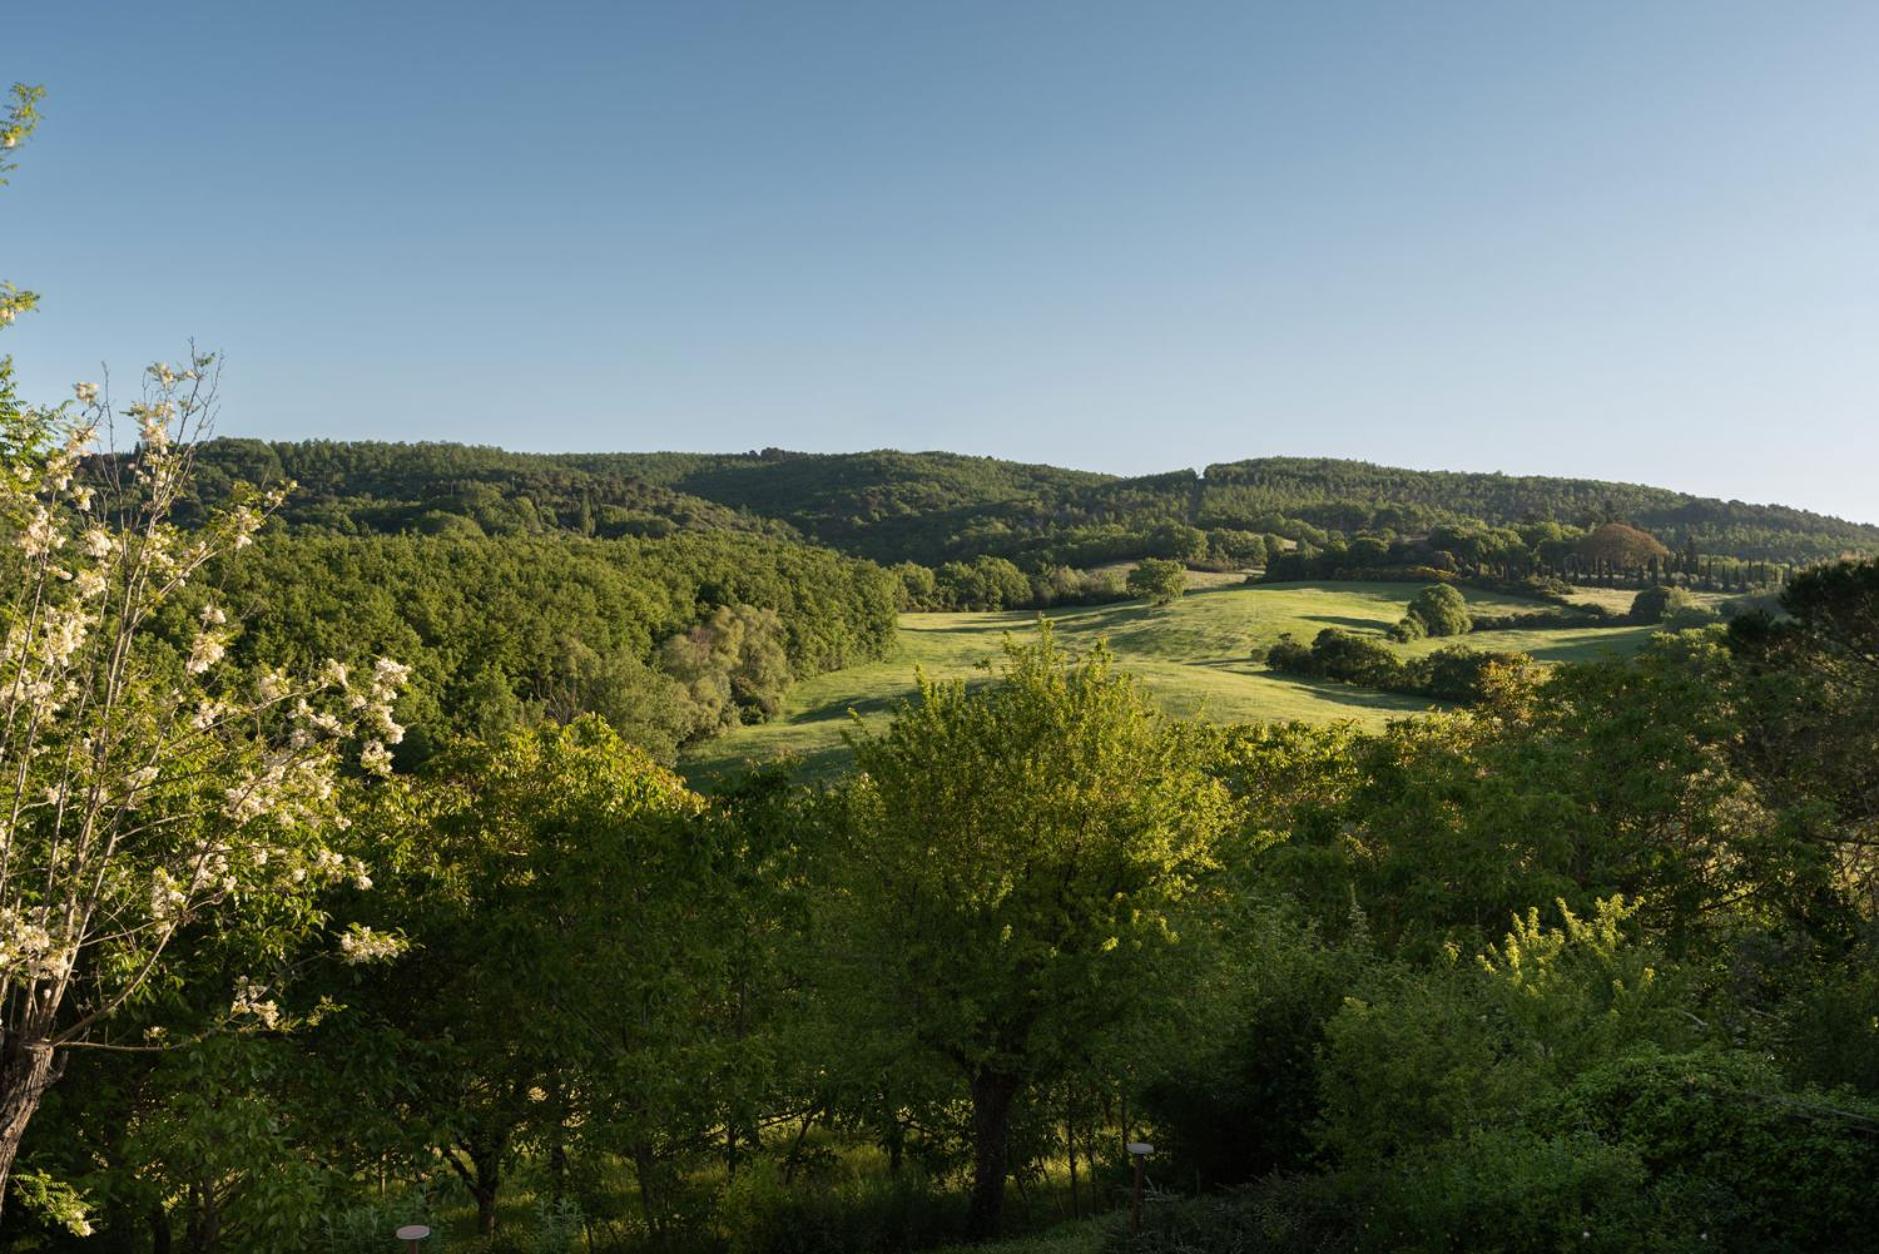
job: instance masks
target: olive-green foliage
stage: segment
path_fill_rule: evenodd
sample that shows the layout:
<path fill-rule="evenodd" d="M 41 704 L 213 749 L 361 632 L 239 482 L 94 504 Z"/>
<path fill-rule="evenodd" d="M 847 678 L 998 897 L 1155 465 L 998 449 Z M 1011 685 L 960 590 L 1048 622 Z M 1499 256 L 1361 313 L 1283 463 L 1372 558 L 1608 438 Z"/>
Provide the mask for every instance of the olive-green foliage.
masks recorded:
<path fill-rule="evenodd" d="M 1444 636 L 1465 634 L 1473 627 L 1465 598 L 1454 587 L 1444 584 L 1434 584 L 1419 591 L 1409 604 L 1405 617 L 1419 621 L 1425 636 Z"/>
<path fill-rule="evenodd" d="M 566 532 L 596 538 L 660 538 L 682 532 L 735 531 L 789 538 L 796 534 L 787 525 L 651 483 L 612 467 L 584 468 L 555 457 L 436 442 L 409 443 L 309 441 L 283 442 L 224 438 L 205 443 L 196 460 L 195 497 L 204 505 L 226 498 L 238 483 L 270 485 L 292 480 L 297 486 L 280 515 L 294 529 L 347 535 L 424 534 L 469 538 Z"/>
<path fill-rule="evenodd" d="M 1380 1167 L 1413 1155 L 1428 1146 L 1517 1115 L 1532 1098 L 1589 1065 L 1641 1043 L 1681 1045 L 1691 1032 L 1661 981 L 1653 953 L 1625 942 L 1621 929 L 1637 910 L 1615 898 L 1597 903 L 1585 919 L 1559 903 L 1560 927 L 1546 926 L 1536 908 L 1513 920 L 1513 930 L 1480 955 L 1450 967 L 1387 969 L 1376 974 L 1373 990 L 1358 990 L 1327 1026 L 1321 1081 L 1324 1106 L 1320 1140 L 1342 1163 Z"/>
<path fill-rule="evenodd" d="M 1286 636 L 1268 650 L 1264 661 L 1274 670 L 1310 675 L 1389 691 L 1414 694 L 1445 702 L 1470 703 L 1484 700 L 1503 687 L 1526 682 L 1534 669 L 1530 658 L 1517 653 L 1480 651 L 1456 644 L 1406 661 L 1379 639 L 1330 626 L 1321 631 L 1308 649 Z M 1403 625 L 1422 622 L 1412 614 L 1390 633 L 1394 639 L 1419 638 L 1416 634 L 1401 632 Z"/>
<path fill-rule="evenodd" d="M 1267 512 L 1347 532 L 1387 526 L 1404 533 L 1468 519 L 1494 527 L 1527 529 L 1534 542 L 1557 542 L 1561 525 L 1592 527 L 1616 512 L 1678 544 L 1693 538 L 1705 553 L 1726 552 L 1759 559 L 1803 561 L 1837 558 L 1848 550 L 1869 550 L 1879 536 L 1874 528 L 1799 510 L 1698 498 L 1659 488 L 1584 479 L 1410 470 L 1337 459 L 1266 458 L 1206 467 L 1200 525 L 1236 525 L 1228 521 Z"/>
<path fill-rule="evenodd" d="M 725 830 L 701 821 L 700 802 L 676 779 L 592 717 L 563 728 L 550 725 L 439 762 L 381 822 L 387 842 L 406 851 L 390 889 L 403 898 L 413 957 L 385 973 L 360 999 L 399 1041 L 408 1070 L 401 1101 L 410 1124 L 427 1130 L 443 1162 L 461 1176 L 487 1218 L 515 1159 L 530 1145 L 632 1157 L 650 1223 L 661 1224 L 674 1184 L 663 1147 L 700 1134 L 714 1119 L 712 1082 L 740 1044 L 720 1039 L 727 947 L 735 938 L 737 853 L 716 843 Z"/>
<path fill-rule="evenodd" d="M 1213 863 L 1230 815 L 1223 787 L 1205 774 L 1190 744 L 1157 714 L 1135 681 L 1113 673 L 1105 649 L 1073 665 L 1058 651 L 1046 623 L 1034 644 L 1008 646 L 1006 671 L 989 687 L 926 683 L 883 736 L 856 739 L 857 774 L 847 789 L 843 881 L 852 934 L 844 957 L 856 1024 L 894 1034 L 954 1075 L 976 1111 L 974 1236 L 996 1229 L 1012 1103 L 1075 1065 L 1108 1036 L 1129 1031 L 1170 989 L 1171 961 L 1181 954 L 1177 911 Z"/>
<path fill-rule="evenodd" d="M 1879 864 L 1870 856 L 1879 820 L 1879 700 L 1879 559 L 1817 567 L 1798 575 L 1782 594 L 1782 619 L 1754 612 L 1732 621 L 1727 640 L 1746 671 L 1747 701 L 1738 718 L 1744 764 L 1755 769 L 1760 789 L 1791 816 L 1790 835 L 1836 863 L 1853 900 L 1864 901 L 1863 918 L 1869 924 L 1879 893 Z"/>
<path fill-rule="evenodd" d="M 1802 562 L 1879 549 L 1879 529 L 1797 510 L 1707 500 L 1658 489 L 1594 481 L 1410 471 L 1328 459 L 1271 458 L 1131 479 L 943 453 L 802 454 L 773 449 L 751 454 L 523 454 L 454 445 L 221 440 L 204 449 L 201 496 L 211 502 L 237 479 L 260 483 L 292 478 L 305 488 L 287 512 L 292 525 L 347 534 L 392 533 L 510 534 L 562 530 L 584 535 L 654 537 L 695 530 L 753 530 L 799 535 L 883 562 L 910 560 L 928 565 L 992 554 L 1018 562 L 1086 566 L 1145 557 L 1256 564 L 1272 556 L 1232 537 L 1239 532 L 1324 547 L 1328 532 L 1427 537 L 1415 561 L 1433 568 L 1539 561 L 1557 569 L 1584 533 L 1616 509 L 1678 545 L 1759 561 Z M 1358 567 L 1375 555 L 1357 549 Z"/>
<path fill-rule="evenodd" d="M 1147 558 L 1137 565 L 1129 572 L 1126 585 L 1130 594 L 1157 606 L 1170 604 L 1185 592 L 1186 568 L 1180 561 Z"/>
<path fill-rule="evenodd" d="M 861 1175 L 837 1163 L 788 1181 L 774 1162 L 759 1162 L 727 1185 L 718 1213 L 719 1220 L 730 1233 L 730 1254 L 889 1254 L 937 1245 L 958 1237 L 963 1228 L 964 1210 L 957 1195 L 923 1172 L 910 1168 L 889 1176 Z"/>
<path fill-rule="evenodd" d="M 1682 612 L 1694 607 L 1696 603 L 1693 597 L 1683 588 L 1663 585 L 1658 585 L 1642 589 L 1633 600 L 1629 616 L 1632 622 L 1650 624 L 1663 622 Z"/>
<path fill-rule="evenodd" d="M 1238 1184 L 1274 1172 L 1307 1168 L 1316 1156 L 1310 1133 L 1321 1115 L 1318 1062 L 1328 1025 L 1373 958 L 1364 935 L 1330 941 L 1292 909 L 1255 900 L 1242 908 L 1229 908 L 1212 970 L 1189 993 L 1197 1007 L 1178 1044 L 1163 1052 L 1143 1092 L 1144 1114 L 1156 1129 L 1157 1171 L 1178 1179 L 1198 1178 L 1207 1187 Z M 1252 895 L 1252 885 L 1239 885 L 1233 892 L 1241 901 Z"/>
<path fill-rule="evenodd" d="M 1628 1149 L 1646 1164 L 1668 1244 L 1747 1251 L 1859 1250 L 1868 1247 L 1879 1218 L 1879 1196 L 1870 1185 L 1879 1174 L 1879 1103 L 1792 1086 L 1764 1057 L 1745 1051 L 1721 1050 L 1672 1053 L 1640 1049 L 1587 1069 L 1537 1113 L 1549 1123 L 1582 1129 L 1606 1144 Z"/>
<path fill-rule="evenodd" d="M 1625 938 L 1637 910 L 1612 900 L 1583 920 L 1562 909 L 1559 929 L 1529 912 L 1502 941 L 1472 960 L 1368 968 L 1326 1028 L 1321 1075 L 1323 1112 L 1315 1126 L 1336 1171 L 1314 1179 L 1274 1180 L 1211 1205 L 1184 1204 L 1150 1210 L 1148 1249 L 1193 1251 L 1486 1249 L 1849 1250 L 1860 1248 L 1879 1208 L 1867 1183 L 1879 1159 L 1872 1104 L 1795 1086 L 1760 1055 L 1734 1049 L 1692 1013 L 1667 957 Z"/>
<path fill-rule="evenodd" d="M 602 1231 L 641 1225 L 668 1248 L 722 1238 L 739 1251 L 902 1248 L 948 1235 L 982 1214 L 959 1186 L 1061 1160 L 1065 1116 L 1080 1108 L 1093 1144 L 1129 1131 L 1162 1147 L 1149 1172 L 1158 1191 L 1257 1180 L 1233 1194 L 1151 1202 L 1144 1236 L 1115 1250 L 1855 1250 L 1878 1223 L 1870 891 L 1875 616 L 1867 566 L 1798 579 L 1785 618 L 1657 637 L 1634 661 L 1530 673 L 1460 649 L 1397 664 L 1402 675 L 1480 689 L 1477 709 L 1388 727 L 1187 728 L 1156 717 L 1100 651 L 1073 665 L 1046 638 L 1012 653 L 1003 679 L 927 686 L 884 735 L 859 738 L 858 773 L 818 791 L 769 772 L 704 802 L 592 720 L 454 753 L 355 816 L 378 885 L 334 895 L 336 914 L 405 932 L 414 947 L 389 968 L 334 968 L 319 986 L 349 1009 L 291 1037 L 219 1042 L 210 1053 L 79 1058 L 42 1116 L 46 1138 L 21 1165 L 48 1208 L 77 1190 L 116 1239 L 138 1231 L 163 1197 L 183 1238 L 192 1180 L 216 1172 L 219 1221 L 276 1249 L 323 1248 L 306 1214 L 345 1214 L 371 1192 L 368 1163 L 460 1207 L 472 1187 L 502 1193 L 519 1162 L 560 1163 L 559 1186 Z M 767 672 L 777 636 L 743 600 L 697 612 L 679 646 Z M 209 1011 L 247 958 L 198 936 L 179 986 Z M 1382 642 L 1340 632 L 1321 653 L 1366 664 Z M 645 1183 L 646 1211 L 625 1213 L 609 1169 Z M 861 1165 L 863 1141 L 902 1165 L 898 1176 Z M 777 1125 L 816 1134 L 800 1156 Z"/>
<path fill-rule="evenodd" d="M 987 610 L 1022 606 L 1030 602 L 1032 591 L 1030 580 L 1012 562 L 1000 557 L 982 555 L 972 560 L 944 563 L 935 573 L 934 605 L 929 608 Z"/>
<path fill-rule="evenodd" d="M 670 762 L 678 745 L 773 712 L 791 680 L 883 655 L 892 647 L 898 593 L 895 578 L 875 566 L 785 541 L 724 534 L 678 536 L 664 540 L 586 541 L 552 537 L 471 540 L 413 537 L 270 536 L 218 576 L 247 622 L 234 654 L 307 666 L 328 655 L 350 661 L 392 656 L 412 667 L 412 682 L 399 711 L 410 729 L 400 760 L 420 761 L 434 744 L 457 734 L 499 735 L 519 723 L 599 712 L 620 732 Z"/>

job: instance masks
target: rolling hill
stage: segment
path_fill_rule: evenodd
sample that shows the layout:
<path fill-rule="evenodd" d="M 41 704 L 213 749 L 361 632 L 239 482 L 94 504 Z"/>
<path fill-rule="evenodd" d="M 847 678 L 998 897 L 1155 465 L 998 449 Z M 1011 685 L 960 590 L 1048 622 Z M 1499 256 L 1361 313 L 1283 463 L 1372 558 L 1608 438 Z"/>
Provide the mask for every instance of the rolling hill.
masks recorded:
<path fill-rule="evenodd" d="M 1286 633 L 1306 642 L 1330 625 L 1378 636 L 1399 619 L 1413 588 L 1395 582 L 1204 587 L 1161 609 L 1132 602 L 1051 612 L 1060 641 L 1075 652 L 1106 639 L 1121 668 L 1139 676 L 1169 713 L 1221 722 L 1351 720 L 1368 727 L 1432 708 L 1429 700 L 1271 671 L 1250 657 L 1256 647 L 1269 646 Z M 852 712 L 874 727 L 916 689 L 916 669 L 935 679 L 975 679 L 997 658 L 1007 635 L 1032 631 L 1038 615 L 1021 612 L 904 614 L 900 620 L 899 654 L 824 674 L 793 687 L 779 719 L 699 744 L 681 766 L 696 783 L 707 783 L 740 767 L 790 754 L 811 771 L 832 770 L 846 758 L 843 732 L 853 726 Z M 1528 652 L 1542 662 L 1578 661 L 1630 653 L 1651 635 L 1650 627 L 1483 633 L 1463 640 L 1473 648 Z M 1545 607 L 1540 601 L 1467 590 L 1470 605 L 1481 612 L 1504 613 Z M 1399 647 L 1406 653 L 1424 653 L 1454 640 L 1426 640 Z"/>
<path fill-rule="evenodd" d="M 1789 507 L 1703 498 L 1660 488 L 1588 479 L 1410 470 L 1335 459 L 1263 458 L 1130 478 L 942 452 L 811 454 L 772 449 L 744 454 L 634 453 L 526 454 L 462 445 L 218 440 L 201 450 L 202 495 L 212 501 L 234 480 L 296 479 L 302 488 L 284 517 L 295 526 L 342 532 L 508 533 L 565 530 L 592 535 L 657 536 L 683 530 L 742 530 L 801 537 L 876 561 L 936 563 L 988 554 L 1025 562 L 1082 566 L 1161 553 L 1185 531 L 1276 533 L 1297 538 L 1382 530 L 1411 535 L 1442 525 L 1507 526 L 1545 520 L 1582 528 L 1619 517 L 1653 532 L 1672 547 L 1752 561 L 1799 564 L 1854 553 L 1879 553 L 1879 528 Z"/>

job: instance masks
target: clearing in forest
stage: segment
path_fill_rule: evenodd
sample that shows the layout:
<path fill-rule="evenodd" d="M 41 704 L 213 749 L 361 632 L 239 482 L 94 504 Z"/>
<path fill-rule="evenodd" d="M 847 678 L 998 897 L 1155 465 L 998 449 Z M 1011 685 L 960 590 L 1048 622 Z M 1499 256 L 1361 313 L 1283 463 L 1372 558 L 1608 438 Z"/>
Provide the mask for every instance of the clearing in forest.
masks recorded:
<path fill-rule="evenodd" d="M 1120 668 L 1140 676 L 1169 713 L 1221 722 L 1352 720 L 1366 727 L 1431 708 L 1428 700 L 1270 671 L 1249 656 L 1287 633 L 1307 643 L 1328 625 L 1379 636 L 1400 618 L 1419 584 L 1379 583 L 1310 583 L 1215 587 L 1192 592 L 1167 608 L 1150 608 L 1138 602 L 1048 610 L 1064 647 L 1082 651 L 1106 637 Z M 779 720 L 740 729 L 696 747 L 681 767 L 700 786 L 739 767 L 790 753 L 812 770 L 833 770 L 847 757 L 842 738 L 851 710 L 872 724 L 885 719 L 899 701 L 915 693 L 915 667 L 936 678 L 977 677 L 982 664 L 997 658 L 1006 634 L 1030 631 L 1038 611 L 902 614 L 899 656 L 818 676 L 792 688 Z M 1542 661 L 1579 661 L 1636 650 L 1652 629 L 1624 627 L 1542 631 L 1498 631 L 1394 647 L 1416 654 L 1458 642 L 1483 650 L 1525 651 Z M 1544 602 L 1464 589 L 1470 604 L 1485 614 L 1550 608 Z"/>

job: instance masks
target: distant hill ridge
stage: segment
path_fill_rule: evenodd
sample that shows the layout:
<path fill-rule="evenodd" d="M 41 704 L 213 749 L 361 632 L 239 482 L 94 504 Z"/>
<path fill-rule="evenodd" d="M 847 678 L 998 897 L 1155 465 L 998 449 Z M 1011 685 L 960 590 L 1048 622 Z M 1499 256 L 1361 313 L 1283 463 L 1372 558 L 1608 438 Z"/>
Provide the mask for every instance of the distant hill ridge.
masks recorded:
<path fill-rule="evenodd" d="M 493 533 L 567 530 L 585 534 L 655 536 L 683 530 L 740 530 L 806 538 L 875 560 L 937 562 L 989 553 L 1020 560 L 1093 562 L 1137 555 L 1142 535 L 1170 527 L 1290 534 L 1297 522 L 1334 534 L 1387 529 L 1409 535 L 1442 525 L 1506 526 L 1548 520 L 1581 527 L 1621 517 L 1672 544 L 1749 560 L 1804 563 L 1850 552 L 1879 553 L 1879 527 L 1784 506 L 1725 501 L 1650 486 L 1575 478 L 1405 469 L 1342 459 L 1271 457 L 1133 478 L 943 452 L 800 453 L 777 449 L 742 454 L 654 453 L 533 454 L 445 443 L 218 440 L 202 450 L 203 495 L 212 499 L 234 480 L 296 479 L 302 486 L 285 517 L 293 525 L 340 532 L 479 531 Z"/>

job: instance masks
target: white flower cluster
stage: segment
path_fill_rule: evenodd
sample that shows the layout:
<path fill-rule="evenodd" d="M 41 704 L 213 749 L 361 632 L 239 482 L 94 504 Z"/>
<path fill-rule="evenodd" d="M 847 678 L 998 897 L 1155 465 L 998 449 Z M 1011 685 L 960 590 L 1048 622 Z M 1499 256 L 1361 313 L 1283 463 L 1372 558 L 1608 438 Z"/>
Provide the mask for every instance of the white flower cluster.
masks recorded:
<path fill-rule="evenodd" d="M 231 1015 L 237 1019 L 250 1018 L 266 1029 L 273 1029 L 279 1026 L 282 1017 L 280 1008 L 274 1000 L 267 998 L 268 987 L 257 983 L 247 976 L 237 977 L 235 988 L 235 994 L 231 1007 Z"/>
<path fill-rule="evenodd" d="M 333 784 L 326 761 L 297 754 L 292 745 L 265 753 L 260 763 L 246 772 L 238 783 L 225 789 L 222 815 L 240 828 L 263 818 L 272 819 L 284 827 L 315 826 L 323 815 L 325 804 L 332 796 Z"/>
<path fill-rule="evenodd" d="M 48 912 L 41 906 L 24 911 L 9 908 L 0 910 L 0 978 L 25 981 L 62 978 L 68 973 L 74 960 L 73 947 L 54 933 L 49 924 Z"/>
<path fill-rule="evenodd" d="M 171 923 L 185 919 L 190 896 L 165 867 L 157 867 L 152 873 L 149 888 L 149 907 L 152 919 L 160 923 Z"/>
<path fill-rule="evenodd" d="M 371 774 L 390 775 L 392 759 L 388 746 L 401 743 L 405 729 L 392 717 L 392 708 L 409 674 L 409 667 L 389 658 L 379 657 L 363 691 L 354 689 L 349 669 L 340 662 L 329 660 L 320 676 L 327 686 L 347 694 L 349 708 L 366 740 L 360 751 L 360 766 Z"/>
<path fill-rule="evenodd" d="M 339 938 L 340 957 L 346 964 L 355 965 L 388 961 L 403 953 L 409 945 L 403 938 L 376 931 L 366 926 L 354 923 Z"/>

